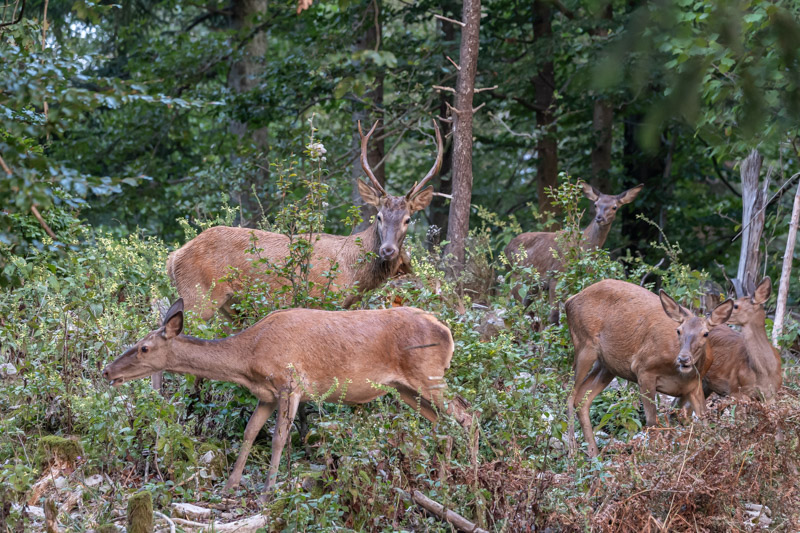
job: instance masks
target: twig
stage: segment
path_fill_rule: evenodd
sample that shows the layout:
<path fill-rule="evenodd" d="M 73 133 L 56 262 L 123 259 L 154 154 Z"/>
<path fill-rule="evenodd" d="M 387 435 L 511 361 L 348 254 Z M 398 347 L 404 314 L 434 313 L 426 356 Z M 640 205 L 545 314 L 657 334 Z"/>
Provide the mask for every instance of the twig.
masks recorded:
<path fill-rule="evenodd" d="M 0 23 L 0 29 L 9 26 L 14 25 L 20 22 L 24 13 L 25 8 L 26 0 L 22 0 L 22 3 L 19 15 L 16 20 L 12 20 L 11 22 L 5 23 Z M 13 11 L 12 13 L 12 18 L 13 16 Z"/>
<path fill-rule="evenodd" d="M 55 234 L 45 221 L 39 212 L 35 205 L 32 204 L 30 208 L 31 211 L 42 227 L 45 231 L 53 240 L 58 240 Z"/>
<path fill-rule="evenodd" d="M 678 477 L 676 481 L 676 485 L 679 483 L 685 466 L 689 447 L 691 443 L 693 432 L 694 426 L 694 422 L 690 427 L 690 432 L 687 441 L 681 466 Z M 671 520 L 671 514 L 677 493 L 676 491 L 673 496 L 667 515 L 665 519 L 663 528 L 660 528 L 664 531 L 667 531 Z"/>
<path fill-rule="evenodd" d="M 447 60 L 449 60 L 458 71 L 462 70 L 461 69 L 461 67 L 452 59 L 448 56 L 445 56 Z"/>
<path fill-rule="evenodd" d="M 443 15 L 434 14 L 434 17 L 438 19 L 452 23 L 457 25 L 464 28 L 465 24 L 463 22 L 450 18 L 442 16 Z"/>
<path fill-rule="evenodd" d="M 437 90 L 450 92 L 455 93 L 456 91 L 454 88 L 437 85 L 433 85 L 432 87 Z"/>
<path fill-rule="evenodd" d="M 495 86 L 474 89 L 473 93 L 478 93 L 486 91 L 492 91 L 497 89 L 500 87 L 497 85 L 493 85 Z"/>
<path fill-rule="evenodd" d="M 405 501 L 412 501 L 441 520 L 451 524 L 461 531 L 469 533 L 488 533 L 487 531 L 477 526 L 477 525 L 451 510 L 446 510 L 442 505 L 427 497 L 419 491 L 414 491 L 412 496 L 402 489 L 395 487 L 394 489 Z"/>
<path fill-rule="evenodd" d="M 156 511 L 154 511 L 154 515 L 168 522 L 170 529 L 170 533 L 176 533 L 176 527 L 175 522 L 164 514 L 160 512 Z"/>

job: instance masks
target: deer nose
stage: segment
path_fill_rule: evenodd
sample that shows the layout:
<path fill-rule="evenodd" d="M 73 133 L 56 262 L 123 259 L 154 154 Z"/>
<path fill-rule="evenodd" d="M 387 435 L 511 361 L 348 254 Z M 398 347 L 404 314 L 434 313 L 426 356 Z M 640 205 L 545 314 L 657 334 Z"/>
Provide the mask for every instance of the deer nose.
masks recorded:
<path fill-rule="evenodd" d="M 379 252 L 381 259 L 385 261 L 390 260 L 396 257 L 399 251 L 395 245 L 391 244 L 388 244 L 381 246 Z"/>
<path fill-rule="evenodd" d="M 103 378 L 107 379 L 108 381 L 109 377 L 109 371 L 106 369 L 104 369 L 102 373 Z"/>
<path fill-rule="evenodd" d="M 679 354 L 678 359 L 677 358 L 679 365 L 684 366 L 689 366 L 691 363 L 691 356 L 689 355 L 683 354 Z"/>

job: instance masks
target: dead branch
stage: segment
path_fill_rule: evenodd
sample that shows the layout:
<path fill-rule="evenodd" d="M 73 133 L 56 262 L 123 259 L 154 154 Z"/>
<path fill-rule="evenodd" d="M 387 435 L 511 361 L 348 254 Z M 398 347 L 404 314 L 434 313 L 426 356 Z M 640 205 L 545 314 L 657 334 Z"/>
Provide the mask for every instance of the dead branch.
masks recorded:
<path fill-rule="evenodd" d="M 450 18 L 442 16 L 443 15 L 434 14 L 435 18 L 455 24 L 461 27 L 464 27 L 465 25 L 463 22 Z"/>
<path fill-rule="evenodd" d="M 31 205 L 30 209 L 33 214 L 47 234 L 54 240 L 58 240 L 55 234 L 49 226 L 44 220 L 35 205 Z"/>
<path fill-rule="evenodd" d="M 486 91 L 493 91 L 499 88 L 499 85 L 495 85 L 491 87 L 480 88 L 474 89 L 473 93 L 478 93 Z"/>
<path fill-rule="evenodd" d="M 794 251 L 798 227 L 800 220 L 800 186 L 799 184 L 794 198 L 793 207 L 785 251 L 783 261 L 782 269 L 778 292 L 777 305 L 772 335 L 772 344 L 777 347 L 779 338 L 783 331 L 784 320 Z"/>
<path fill-rule="evenodd" d="M 489 533 L 480 527 L 453 511 L 445 509 L 442 505 L 427 497 L 419 491 L 413 491 L 413 497 L 401 489 L 394 488 L 405 500 L 412 501 L 441 520 L 451 524 L 461 531 L 469 533 Z"/>
<path fill-rule="evenodd" d="M 461 68 L 453 59 L 448 56 L 445 56 L 447 60 L 449 60 L 458 71 L 462 70 L 461 69 Z"/>
<path fill-rule="evenodd" d="M 456 92 L 454 88 L 436 85 L 433 85 L 433 88 L 437 90 L 450 92 L 454 93 Z"/>

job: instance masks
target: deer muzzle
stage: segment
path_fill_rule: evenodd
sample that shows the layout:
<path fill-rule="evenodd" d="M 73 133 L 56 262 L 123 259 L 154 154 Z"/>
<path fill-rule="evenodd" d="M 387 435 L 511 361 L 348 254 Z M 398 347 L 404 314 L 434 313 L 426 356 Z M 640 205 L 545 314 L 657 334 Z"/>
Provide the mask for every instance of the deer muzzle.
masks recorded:
<path fill-rule="evenodd" d="M 379 252 L 380 258 L 384 261 L 389 261 L 395 259 L 399 253 L 398 247 L 393 244 L 385 244 L 380 247 Z"/>
<path fill-rule="evenodd" d="M 684 373 L 688 373 L 692 371 L 694 367 L 693 363 L 693 359 L 691 353 L 680 352 L 677 359 L 677 364 L 679 372 Z"/>

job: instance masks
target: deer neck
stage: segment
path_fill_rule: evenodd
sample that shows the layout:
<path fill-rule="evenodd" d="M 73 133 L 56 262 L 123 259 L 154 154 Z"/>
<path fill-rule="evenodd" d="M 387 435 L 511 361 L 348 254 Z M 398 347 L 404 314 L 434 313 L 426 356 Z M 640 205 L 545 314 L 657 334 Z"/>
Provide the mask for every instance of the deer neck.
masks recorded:
<path fill-rule="evenodd" d="M 760 312 L 759 316 L 755 317 L 742 326 L 742 332 L 747 353 L 750 365 L 757 375 L 764 376 L 773 376 L 780 371 L 780 359 L 774 350 L 768 339 L 765 328 L 765 314 Z"/>
<path fill-rule="evenodd" d="M 603 246 L 606 240 L 610 230 L 611 224 L 608 224 L 601 226 L 593 219 L 591 223 L 583 230 L 583 236 L 581 245 L 583 249 L 599 248 Z"/>
<path fill-rule="evenodd" d="M 380 258 L 379 252 L 381 244 L 381 239 L 377 221 L 373 221 L 371 225 L 361 232 L 354 234 L 354 236 L 361 239 L 363 250 L 361 254 L 369 252 L 374 253 L 374 258 L 361 264 L 359 271 L 362 275 L 361 283 L 362 291 L 371 290 L 384 282 L 395 271 L 400 260 L 400 255 L 392 261 L 385 261 Z M 402 252 L 402 243 L 399 250 Z"/>
<path fill-rule="evenodd" d="M 240 340 L 236 341 L 241 334 L 222 339 L 214 340 L 205 340 L 183 335 L 173 341 L 172 354 L 167 363 L 165 370 L 183 374 L 190 374 L 212 380 L 232 382 L 249 388 L 250 382 L 246 374 L 247 366 L 245 357 L 238 357 L 236 353 L 242 353 L 243 347 Z M 245 346 L 245 353 L 249 353 Z"/>

